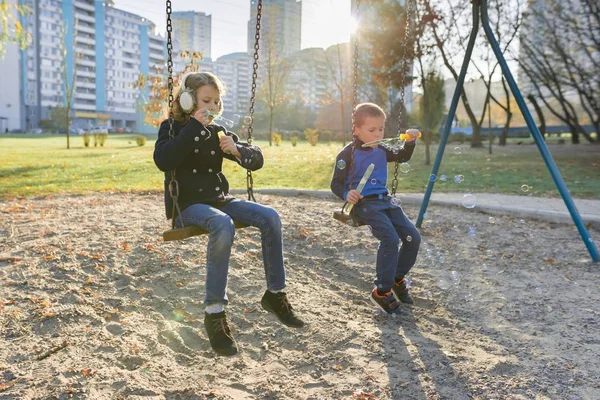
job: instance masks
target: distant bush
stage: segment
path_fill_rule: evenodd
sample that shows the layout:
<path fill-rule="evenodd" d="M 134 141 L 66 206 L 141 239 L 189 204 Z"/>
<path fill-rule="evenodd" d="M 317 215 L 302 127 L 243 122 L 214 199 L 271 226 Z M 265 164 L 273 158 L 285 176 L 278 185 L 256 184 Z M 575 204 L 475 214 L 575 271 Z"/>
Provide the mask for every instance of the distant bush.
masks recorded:
<path fill-rule="evenodd" d="M 84 145 L 85 147 L 89 147 L 91 139 L 91 135 L 88 133 L 84 133 L 83 135 L 83 139 Z"/>
<path fill-rule="evenodd" d="M 327 142 L 328 143 L 332 140 L 333 136 L 332 132 L 330 131 L 322 131 L 321 133 L 320 131 L 319 137 L 323 142 Z"/>
<path fill-rule="evenodd" d="M 291 143 L 294 148 L 297 145 L 298 141 L 298 136 L 294 135 L 296 136 L 291 136 Z"/>
<path fill-rule="evenodd" d="M 103 146 L 104 146 L 105 143 L 108 135 L 107 133 L 94 133 L 94 146 L 97 147 L 98 145 Z"/>
<path fill-rule="evenodd" d="M 305 136 L 307 140 L 312 146 L 316 146 L 318 142 L 319 138 L 319 133 L 317 129 L 312 129 L 308 128 L 306 129 L 305 130 Z"/>
<path fill-rule="evenodd" d="M 274 132 L 272 134 L 272 141 L 275 146 L 279 146 L 281 144 L 283 136 L 281 134 Z"/>
<path fill-rule="evenodd" d="M 147 139 L 145 135 L 137 135 L 136 138 L 136 142 L 139 147 L 140 145 L 140 147 L 145 145 Z"/>

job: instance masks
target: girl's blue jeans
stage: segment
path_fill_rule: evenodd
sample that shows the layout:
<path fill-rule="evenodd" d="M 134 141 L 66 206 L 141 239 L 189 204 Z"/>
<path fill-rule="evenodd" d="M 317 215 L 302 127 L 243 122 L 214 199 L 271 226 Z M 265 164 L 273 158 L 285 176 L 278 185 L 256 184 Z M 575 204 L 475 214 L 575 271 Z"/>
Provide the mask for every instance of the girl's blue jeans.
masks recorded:
<path fill-rule="evenodd" d="M 225 203 L 215 206 L 204 204 L 194 204 L 183 210 L 181 214 L 185 225 L 195 225 L 209 231 L 208 240 L 206 271 L 206 295 L 204 301 L 206 305 L 221 303 L 226 305 L 228 301 L 226 291 L 231 250 L 235 234 L 234 221 L 261 229 L 262 252 L 267 286 L 267 290 L 281 290 L 285 288 L 285 273 L 283 257 L 282 227 L 279 215 L 273 208 L 252 202 L 238 199 L 234 199 Z M 179 217 L 176 222 L 179 226 Z"/>
<path fill-rule="evenodd" d="M 402 279 L 415 264 L 421 241 L 420 234 L 398 204 L 392 204 L 390 195 L 380 195 L 379 198 L 364 198 L 354 206 L 353 213 L 366 224 L 370 226 L 373 234 L 380 242 L 377 254 L 375 286 L 382 292 L 386 292 L 390 290 L 396 281 Z"/>

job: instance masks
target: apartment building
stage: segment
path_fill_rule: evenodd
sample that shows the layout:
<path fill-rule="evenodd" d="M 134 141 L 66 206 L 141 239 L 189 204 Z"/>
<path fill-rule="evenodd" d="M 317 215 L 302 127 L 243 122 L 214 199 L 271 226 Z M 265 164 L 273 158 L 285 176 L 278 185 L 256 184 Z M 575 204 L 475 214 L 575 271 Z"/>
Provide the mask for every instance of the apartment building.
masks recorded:
<path fill-rule="evenodd" d="M 145 100 L 146 93 L 133 85 L 140 73 L 147 75 L 162 73 L 160 69 L 165 61 L 165 38 L 157 33 L 153 23 L 140 16 L 115 8 L 112 3 L 90 0 L 23 0 L 21 4 L 30 8 L 32 13 L 20 17 L 24 28 L 32 34 L 33 43 L 19 53 L 21 120 L 18 127 L 23 130 L 36 129 L 42 120 L 50 119 L 53 108 L 65 106 L 70 97 L 72 106 L 72 128 L 87 129 L 98 126 L 115 129 L 120 128 L 142 132 L 151 129 L 144 125 L 140 106 Z"/>

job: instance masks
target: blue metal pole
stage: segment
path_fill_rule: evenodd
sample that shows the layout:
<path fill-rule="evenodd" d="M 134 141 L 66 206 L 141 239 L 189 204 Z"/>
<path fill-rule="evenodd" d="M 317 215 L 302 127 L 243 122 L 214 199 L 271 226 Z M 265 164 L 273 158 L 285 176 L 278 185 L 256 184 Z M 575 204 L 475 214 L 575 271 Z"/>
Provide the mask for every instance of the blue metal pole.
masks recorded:
<path fill-rule="evenodd" d="M 599 262 L 599 253 L 584 224 L 575 205 L 563 179 L 554 161 L 540 132 L 531 115 L 519 89 L 506 62 L 498 43 L 489 24 L 489 20 L 487 10 L 487 0 L 481 0 L 481 20 L 484 31 L 502 69 L 502 71 L 508 83 L 530 131 L 552 177 L 559 191 L 592 258 L 595 262 Z"/>
<path fill-rule="evenodd" d="M 475 43 L 479 26 L 479 1 L 472 0 L 472 18 L 473 22 L 469 40 L 466 52 L 453 96 L 448 114 L 445 123 L 443 131 L 431 174 L 436 177 L 440 166 L 449 135 L 463 87 L 466 74 L 471 58 L 472 51 Z M 427 207 L 436 180 L 429 179 L 428 183 L 420 209 L 416 223 L 417 228 L 421 226 Z"/>

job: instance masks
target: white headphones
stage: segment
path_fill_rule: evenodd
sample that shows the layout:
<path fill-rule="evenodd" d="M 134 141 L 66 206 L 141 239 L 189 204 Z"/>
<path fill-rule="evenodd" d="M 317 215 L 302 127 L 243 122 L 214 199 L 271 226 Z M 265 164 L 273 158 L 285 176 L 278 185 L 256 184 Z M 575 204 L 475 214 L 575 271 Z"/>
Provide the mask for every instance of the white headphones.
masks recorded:
<path fill-rule="evenodd" d="M 193 112 L 195 108 L 196 103 L 195 96 L 193 89 L 186 87 L 186 81 L 189 76 L 194 72 L 190 72 L 185 75 L 182 79 L 181 90 L 182 91 L 179 97 L 179 101 L 181 108 L 184 112 L 189 114 Z"/>

